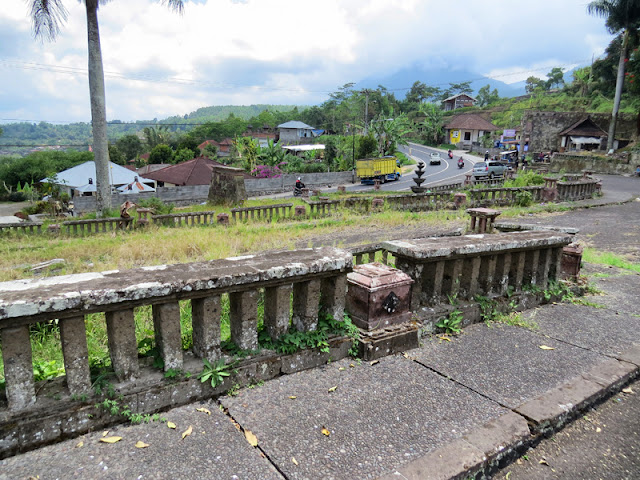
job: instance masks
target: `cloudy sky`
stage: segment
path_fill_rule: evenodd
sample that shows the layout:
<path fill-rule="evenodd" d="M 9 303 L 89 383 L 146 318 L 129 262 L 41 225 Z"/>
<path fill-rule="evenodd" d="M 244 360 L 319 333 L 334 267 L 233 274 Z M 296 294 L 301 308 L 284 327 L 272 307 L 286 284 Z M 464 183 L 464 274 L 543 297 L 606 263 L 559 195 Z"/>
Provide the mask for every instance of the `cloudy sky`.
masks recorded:
<path fill-rule="evenodd" d="M 108 119 L 130 120 L 160 118 L 188 113 L 198 108 L 211 105 L 288 104 L 317 104 L 342 85 L 369 77 L 383 77 L 408 66 L 476 72 L 511 84 L 532 75 L 543 77 L 554 65 L 567 68 L 590 63 L 592 56 L 599 56 L 612 38 L 606 31 L 602 19 L 586 15 L 586 0 L 460 0 L 453 2 L 434 0 L 185 0 L 184 15 L 178 15 L 154 0 L 113 0 L 100 8 L 99 16 L 106 83 Z M 54 44 L 33 39 L 27 0 L 4 0 L 0 13 L 0 122 L 21 121 L 69 122 L 90 120 L 87 75 L 86 19 L 82 1 L 65 0 L 70 16 Z M 396 95 L 403 99 L 405 91 L 397 91 Z M 408 79 L 407 88 L 417 79 Z"/>

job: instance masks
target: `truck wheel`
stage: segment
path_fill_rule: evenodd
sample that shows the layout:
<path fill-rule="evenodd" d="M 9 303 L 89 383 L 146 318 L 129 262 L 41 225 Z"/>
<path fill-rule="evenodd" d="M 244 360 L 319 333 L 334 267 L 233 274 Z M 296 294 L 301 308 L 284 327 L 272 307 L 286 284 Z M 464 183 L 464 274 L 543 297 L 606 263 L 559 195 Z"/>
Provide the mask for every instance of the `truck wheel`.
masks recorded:
<path fill-rule="evenodd" d="M 494 177 L 494 173 L 492 173 L 494 172 L 490 173 L 489 178 L 490 179 L 492 180 Z"/>

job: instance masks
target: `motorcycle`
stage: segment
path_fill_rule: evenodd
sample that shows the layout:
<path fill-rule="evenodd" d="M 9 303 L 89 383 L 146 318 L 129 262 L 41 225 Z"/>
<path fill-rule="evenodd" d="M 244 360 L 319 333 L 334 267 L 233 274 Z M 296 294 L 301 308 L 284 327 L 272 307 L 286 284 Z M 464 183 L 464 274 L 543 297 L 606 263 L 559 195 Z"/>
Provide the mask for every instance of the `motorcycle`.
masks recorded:
<path fill-rule="evenodd" d="M 461 157 L 458 161 L 458 168 L 460 169 L 464 168 L 464 161 Z"/>
<path fill-rule="evenodd" d="M 448 152 L 448 156 L 451 160 L 453 158 L 453 154 L 451 150 L 449 150 Z"/>

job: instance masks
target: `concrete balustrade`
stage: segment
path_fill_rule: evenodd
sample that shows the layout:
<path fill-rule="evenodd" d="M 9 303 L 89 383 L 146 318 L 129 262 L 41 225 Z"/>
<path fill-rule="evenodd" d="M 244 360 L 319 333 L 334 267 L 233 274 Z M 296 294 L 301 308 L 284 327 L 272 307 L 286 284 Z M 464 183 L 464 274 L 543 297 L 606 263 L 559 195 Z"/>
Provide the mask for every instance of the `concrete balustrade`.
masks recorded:
<path fill-rule="evenodd" d="M 393 195 L 385 197 L 391 208 L 402 210 L 418 211 L 423 210 L 430 210 L 444 208 L 446 204 L 452 201 L 452 194 L 448 192 L 440 192 L 438 193 L 410 194 L 411 195 Z"/>
<path fill-rule="evenodd" d="M 309 211 L 311 215 L 316 216 L 325 216 L 337 212 L 338 206 L 341 202 L 338 200 L 324 200 L 322 201 L 306 201 L 309 207 Z"/>
<path fill-rule="evenodd" d="M 571 181 L 557 181 L 558 201 L 575 201 L 593 197 L 599 190 L 598 184 L 601 180 L 592 178 L 591 179 L 585 178 L 581 178 L 577 175 L 575 175 L 575 180 Z"/>
<path fill-rule="evenodd" d="M 42 233 L 42 223 L 32 222 L 21 222 L 19 223 L 0 223 L 0 234 L 7 232 L 34 233 Z"/>
<path fill-rule="evenodd" d="M 320 295 L 322 290 L 324 307 L 337 318 L 342 318 L 346 291 L 346 275 L 352 268 L 352 253 L 332 248 L 320 248 L 232 258 L 208 262 L 153 267 L 122 271 L 71 275 L 0 283 L 0 334 L 5 373 L 8 407 L 13 410 L 26 408 L 36 401 L 29 336 L 29 324 L 58 319 L 69 395 L 85 394 L 90 385 L 84 314 L 105 312 L 109 353 L 114 371 L 119 381 L 128 381 L 138 378 L 140 371 L 135 333 L 134 308 L 145 305 L 152 305 L 155 342 L 164 363 L 164 370 L 181 369 L 184 364 L 180 325 L 180 300 L 191 300 L 193 333 L 193 354 L 209 360 L 220 358 L 220 295 L 229 293 L 231 339 L 240 349 L 257 350 L 257 307 L 260 290 L 264 289 L 266 300 L 265 323 L 268 333 L 275 339 L 286 332 L 291 320 L 302 331 L 311 331 L 317 327 Z M 293 317 L 289 317 L 290 296 L 293 296 Z"/>
<path fill-rule="evenodd" d="M 214 224 L 216 219 L 214 211 L 203 211 L 201 212 L 191 212 L 171 214 L 153 215 L 152 214 L 151 219 L 154 224 L 158 224 L 166 226 L 181 226 L 210 225 Z"/>
<path fill-rule="evenodd" d="M 460 298 L 472 300 L 475 295 L 503 295 L 510 286 L 516 293 L 528 285 L 535 285 L 544 289 L 550 280 L 559 278 L 563 247 L 573 241 L 571 236 L 556 232 L 532 231 L 528 232 L 515 232 L 487 235 L 469 235 L 451 238 L 444 242 L 439 238 L 429 238 L 406 241 L 395 241 L 383 242 L 381 246 L 396 256 L 396 267 L 408 274 L 414 281 L 412 299 L 412 311 L 446 301 L 449 295 L 456 295 Z"/>
<path fill-rule="evenodd" d="M 431 185 L 427 187 L 429 191 L 434 193 L 443 192 L 449 192 L 457 190 L 461 190 L 463 187 L 463 182 L 459 182 L 457 183 L 438 185 L 433 186 Z"/>
<path fill-rule="evenodd" d="M 60 224 L 66 234 L 80 235 L 109 232 L 119 230 L 127 230 L 135 228 L 135 218 L 110 217 L 110 218 L 65 221 Z"/>
<path fill-rule="evenodd" d="M 284 218 L 291 217 L 291 210 L 294 204 L 290 203 L 280 204 L 253 207 L 235 208 L 231 209 L 231 212 L 233 221 L 239 221 L 259 219 L 265 219 L 272 220 L 275 218 Z"/>
<path fill-rule="evenodd" d="M 513 205 L 517 203 L 517 193 L 524 191 L 529 192 L 532 196 L 533 202 L 540 202 L 542 198 L 542 193 L 545 187 L 539 186 L 531 187 L 518 187 L 498 188 L 476 189 L 472 189 L 468 191 L 470 202 L 474 207 L 479 207 L 493 205 Z"/>

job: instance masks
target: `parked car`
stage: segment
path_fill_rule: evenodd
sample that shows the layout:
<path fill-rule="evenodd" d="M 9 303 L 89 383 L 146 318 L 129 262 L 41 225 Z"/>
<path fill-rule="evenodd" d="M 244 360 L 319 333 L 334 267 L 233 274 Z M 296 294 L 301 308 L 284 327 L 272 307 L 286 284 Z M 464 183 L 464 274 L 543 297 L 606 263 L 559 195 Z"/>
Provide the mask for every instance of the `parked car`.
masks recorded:
<path fill-rule="evenodd" d="M 441 165 L 441 158 L 440 154 L 436 153 L 431 153 L 430 156 L 430 165 Z"/>
<path fill-rule="evenodd" d="M 507 166 L 498 161 L 492 160 L 485 161 L 479 162 L 474 165 L 472 173 L 475 178 L 484 178 L 486 177 L 491 179 L 497 176 L 503 176 L 506 171 L 509 170 Z"/>

